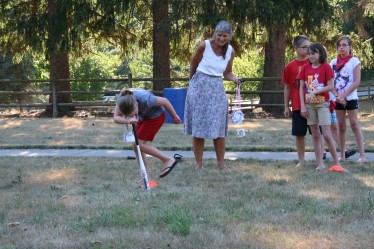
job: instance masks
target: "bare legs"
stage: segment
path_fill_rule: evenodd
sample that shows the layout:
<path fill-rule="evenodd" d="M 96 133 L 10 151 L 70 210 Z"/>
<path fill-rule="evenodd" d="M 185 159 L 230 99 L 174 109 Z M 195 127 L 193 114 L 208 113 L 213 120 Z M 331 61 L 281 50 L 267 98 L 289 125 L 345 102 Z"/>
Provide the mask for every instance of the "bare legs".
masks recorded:
<path fill-rule="evenodd" d="M 224 155 L 225 157 L 225 138 L 216 138 L 218 139 L 213 139 L 213 141 L 215 149 L 218 166 L 220 168 L 225 168 Z"/>
<path fill-rule="evenodd" d="M 197 169 L 201 169 L 202 167 L 202 162 L 203 154 L 204 150 L 205 140 L 201 138 L 193 137 L 192 139 L 193 149 L 195 157 L 196 163 L 196 167 Z"/>
<path fill-rule="evenodd" d="M 140 147 L 142 155 L 142 157 L 148 174 L 148 161 L 145 155 L 147 154 L 157 158 L 161 160 L 163 164 L 163 170 L 168 167 L 172 165 L 175 161 L 175 159 L 174 158 L 167 155 L 149 143 L 143 140 L 138 140 L 139 142 Z M 139 159 L 135 143 L 134 142 L 133 147 L 134 151 L 137 156 L 137 160 L 139 160 Z"/>
<path fill-rule="evenodd" d="M 367 161 L 364 149 L 364 141 L 360 125 L 358 119 L 358 110 L 356 109 L 354 110 L 349 110 L 348 113 L 350 124 L 352 131 L 355 137 L 356 142 L 360 155 L 359 163 L 360 162 L 365 162 Z"/>
<path fill-rule="evenodd" d="M 334 139 L 331 132 L 331 128 L 330 125 L 322 125 L 321 127 L 323 135 L 323 140 L 327 143 L 329 150 L 330 153 L 333 159 L 334 165 L 339 165 L 339 161 L 338 159 L 337 152 Z M 322 141 L 322 138 L 321 139 Z"/>
<path fill-rule="evenodd" d="M 323 161 L 323 149 L 321 141 L 323 141 L 319 130 L 319 126 L 317 125 L 310 125 L 310 128 L 312 132 L 313 142 L 313 146 L 315 153 L 317 164 L 317 170 L 321 170 L 325 168 Z M 331 133 L 331 130 L 330 125 L 321 125 L 322 132 L 323 136 L 323 138 L 327 144 L 331 155 L 333 159 L 334 165 L 339 165 L 339 163 L 335 145 L 335 142 Z"/>
<path fill-rule="evenodd" d="M 204 150 L 205 142 L 206 141 L 202 138 L 193 137 L 192 139 L 193 149 L 195 157 L 196 163 L 196 168 L 201 170 L 202 166 L 202 162 Z M 220 168 L 224 168 L 225 166 L 224 160 L 225 152 L 225 138 L 221 137 L 223 138 L 219 138 L 213 139 L 214 146 L 216 154 L 217 162 L 217 163 Z"/>
<path fill-rule="evenodd" d="M 298 164 L 296 166 L 297 168 L 302 167 L 304 166 L 305 162 L 305 137 L 303 136 L 296 136 L 296 147 L 299 160 Z"/>
<path fill-rule="evenodd" d="M 364 149 L 364 141 L 360 125 L 358 119 L 358 110 L 356 109 L 354 110 L 348 110 L 348 115 L 352 131 L 355 137 L 356 142 L 360 155 L 359 163 L 360 162 L 365 162 L 367 161 Z M 346 111 L 344 110 L 336 110 L 338 120 L 340 143 L 341 155 L 341 159 L 345 160 L 346 140 Z"/>
<path fill-rule="evenodd" d="M 314 150 L 317 163 L 317 169 L 322 169 L 325 167 L 323 163 L 323 157 L 321 145 L 321 136 L 318 125 L 312 125 L 308 126 L 310 127 L 312 134 L 313 148 Z"/>

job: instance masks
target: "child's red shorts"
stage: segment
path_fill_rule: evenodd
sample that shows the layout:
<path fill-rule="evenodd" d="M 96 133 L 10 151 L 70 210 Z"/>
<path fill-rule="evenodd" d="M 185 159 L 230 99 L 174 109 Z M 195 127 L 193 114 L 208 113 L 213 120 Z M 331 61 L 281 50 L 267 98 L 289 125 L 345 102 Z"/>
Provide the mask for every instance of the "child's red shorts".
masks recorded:
<path fill-rule="evenodd" d="M 160 117 L 149 119 L 138 120 L 136 127 L 136 128 L 138 139 L 145 141 L 149 141 L 152 142 L 157 133 L 164 123 L 165 121 L 165 113 L 164 113 L 159 116 Z"/>

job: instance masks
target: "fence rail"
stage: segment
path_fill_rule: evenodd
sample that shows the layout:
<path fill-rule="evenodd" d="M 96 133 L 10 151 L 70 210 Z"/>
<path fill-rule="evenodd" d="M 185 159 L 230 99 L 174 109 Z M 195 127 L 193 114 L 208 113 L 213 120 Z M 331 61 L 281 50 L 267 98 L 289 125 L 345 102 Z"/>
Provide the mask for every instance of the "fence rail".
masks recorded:
<path fill-rule="evenodd" d="M 59 106 L 90 107 L 111 107 L 115 106 L 115 101 L 75 101 L 71 103 L 57 103 L 57 94 L 62 94 L 66 93 L 75 94 L 86 94 L 91 95 L 104 94 L 102 95 L 109 94 L 114 95 L 119 93 L 119 91 L 58 91 L 56 87 L 58 83 L 67 81 L 72 82 L 121 82 L 128 85 L 128 87 L 132 87 L 133 82 L 143 82 L 164 81 L 177 81 L 186 82 L 186 86 L 189 78 L 133 78 L 129 73 L 128 78 L 110 79 L 59 79 L 54 81 L 48 80 L 21 80 L 13 81 L 5 79 L 6 80 L 0 80 L 0 84 L 23 83 L 27 84 L 32 83 L 44 83 L 50 85 L 49 90 L 43 91 L 0 91 L 0 95 L 46 95 L 50 96 L 51 102 L 25 103 L 8 103 L 6 104 L 0 103 L 0 108 L 20 107 L 21 108 L 25 107 L 46 108 L 52 106 L 53 113 L 53 117 L 57 117 L 58 115 L 57 111 Z M 365 97 L 371 97 L 374 93 L 374 81 L 362 82 L 358 90 L 358 94 L 360 98 Z M 260 104 L 258 100 L 251 99 L 249 100 L 243 100 L 241 104 L 242 108 L 272 107 L 276 106 L 281 107 L 285 104 L 282 103 L 278 104 L 266 104 L 262 103 Z M 241 95 L 279 94 L 283 94 L 283 90 L 258 90 L 254 91 L 241 91 Z M 246 84 L 246 82 L 252 82 L 281 81 L 281 77 L 264 77 L 262 78 L 244 78 L 245 82 L 241 84 Z M 235 106 L 236 102 L 233 98 L 230 98 L 230 110 Z M 236 91 L 226 91 L 226 93 L 232 96 L 235 96 Z M 156 94 L 162 94 L 162 91 L 152 91 Z"/>

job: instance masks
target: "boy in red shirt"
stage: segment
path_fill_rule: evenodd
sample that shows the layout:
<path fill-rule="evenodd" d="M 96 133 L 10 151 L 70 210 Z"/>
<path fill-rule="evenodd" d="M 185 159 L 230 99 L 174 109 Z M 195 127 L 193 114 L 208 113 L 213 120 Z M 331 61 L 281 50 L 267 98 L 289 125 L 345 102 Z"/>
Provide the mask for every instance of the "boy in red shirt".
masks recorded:
<path fill-rule="evenodd" d="M 295 136 L 296 143 L 296 147 L 299 161 L 296 167 L 300 167 L 304 166 L 305 162 L 305 136 L 307 132 L 307 120 L 301 116 L 300 111 L 301 108 L 300 103 L 300 98 L 299 91 L 300 83 L 297 77 L 299 73 L 302 66 L 309 63 L 308 58 L 308 46 L 310 45 L 310 41 L 308 37 L 303 35 L 299 35 L 294 38 L 292 44 L 295 50 L 297 57 L 286 65 L 283 74 L 282 81 L 284 84 L 284 115 L 286 118 L 290 117 L 290 111 L 289 102 L 291 99 L 292 107 L 292 135 Z"/>

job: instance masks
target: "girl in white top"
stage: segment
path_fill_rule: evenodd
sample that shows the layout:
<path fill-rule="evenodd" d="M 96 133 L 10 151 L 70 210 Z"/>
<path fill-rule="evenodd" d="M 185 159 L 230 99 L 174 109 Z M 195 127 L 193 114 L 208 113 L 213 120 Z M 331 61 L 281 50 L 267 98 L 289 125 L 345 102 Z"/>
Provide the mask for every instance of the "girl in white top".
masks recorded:
<path fill-rule="evenodd" d="M 354 134 L 360 156 L 358 162 L 365 163 L 367 160 L 364 150 L 364 142 L 362 133 L 358 118 L 358 100 L 357 89 L 361 80 L 360 62 L 358 58 L 354 57 L 351 50 L 352 46 L 349 37 L 341 37 L 337 42 L 338 56 L 331 61 L 331 67 L 333 68 L 335 76 L 334 79 L 334 88 L 333 92 L 336 97 L 336 106 L 335 108 L 337 116 L 339 129 L 341 155 L 340 160 L 345 160 L 346 140 L 346 113 L 348 113 L 351 129 Z"/>
<path fill-rule="evenodd" d="M 222 76 L 227 80 L 232 81 L 237 84 L 240 84 L 240 80 L 232 74 L 232 68 L 235 52 L 229 43 L 232 36 L 232 31 L 231 26 L 227 21 L 222 21 L 217 24 L 213 37 L 205 41 L 201 42 L 194 54 L 191 61 L 189 78 L 190 80 L 188 92 L 186 98 L 184 117 L 184 134 L 192 135 L 192 140 L 197 169 L 201 169 L 203 156 L 205 139 L 213 139 L 218 165 L 221 169 L 225 167 L 224 159 L 225 151 L 225 139 L 228 129 L 228 100 L 224 88 Z"/>

